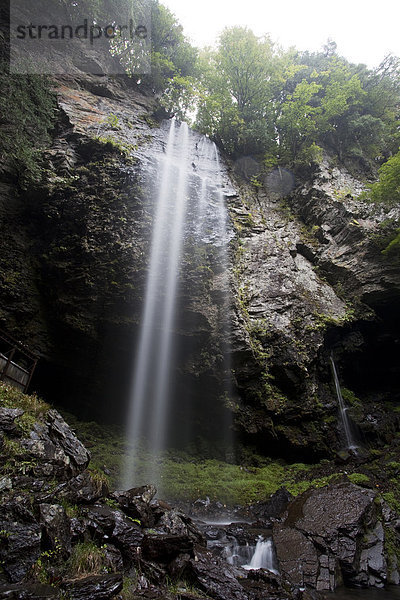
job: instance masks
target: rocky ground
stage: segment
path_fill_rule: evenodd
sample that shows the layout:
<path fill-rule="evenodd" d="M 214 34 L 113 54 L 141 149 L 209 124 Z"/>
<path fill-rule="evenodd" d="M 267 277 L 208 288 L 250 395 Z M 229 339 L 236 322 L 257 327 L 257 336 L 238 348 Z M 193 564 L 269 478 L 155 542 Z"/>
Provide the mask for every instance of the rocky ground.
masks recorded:
<path fill-rule="evenodd" d="M 344 582 L 351 585 L 376 586 L 400 582 L 397 567 L 399 518 L 374 490 L 361 488 L 347 481 L 308 491 L 294 499 L 282 490 L 269 499 L 235 513 L 235 520 L 244 519 L 241 524 L 214 527 L 205 525 L 204 520 L 217 517 L 221 506 L 199 501 L 191 506 L 191 517 L 154 496 L 157 491 L 150 485 L 126 491 L 110 491 L 105 473 L 91 469 L 89 453 L 58 412 L 33 396 L 26 396 L 2 383 L 0 412 L 1 452 L 0 557 L 1 561 L 0 598 L 30 599 L 61 598 L 73 600 L 157 598 L 188 600 L 207 598 L 218 600 L 256 600 L 310 597 L 318 591 L 331 590 Z M 279 564 L 280 576 L 264 570 L 251 571 L 230 565 L 221 557 L 221 544 L 211 544 L 215 550 L 207 549 L 207 540 L 246 540 L 255 527 L 272 529 Z"/>

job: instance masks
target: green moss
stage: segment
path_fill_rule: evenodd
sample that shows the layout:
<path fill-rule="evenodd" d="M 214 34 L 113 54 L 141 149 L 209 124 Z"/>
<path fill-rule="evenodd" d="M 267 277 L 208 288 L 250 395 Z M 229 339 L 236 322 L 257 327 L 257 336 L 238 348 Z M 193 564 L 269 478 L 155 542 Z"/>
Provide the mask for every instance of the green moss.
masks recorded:
<path fill-rule="evenodd" d="M 0 382 L 0 406 L 7 408 L 19 408 L 25 411 L 27 415 L 25 422 L 28 417 L 34 418 L 45 415 L 51 407 L 49 405 L 36 396 L 36 394 L 28 395 L 16 388 L 3 382 Z"/>
<path fill-rule="evenodd" d="M 393 510 L 400 514 L 400 501 L 397 496 L 394 492 L 390 491 L 391 492 L 383 492 L 382 497 Z"/>
<path fill-rule="evenodd" d="M 355 472 L 357 473 L 352 473 L 348 475 L 348 479 L 354 484 L 362 486 L 362 485 L 366 484 L 370 484 L 370 478 L 366 475 L 363 473 L 359 473 Z"/>
<path fill-rule="evenodd" d="M 0 113 L 2 117 L 0 127 L 0 156 L 8 167 L 16 177 L 21 188 L 26 189 L 31 184 L 40 180 L 42 173 L 42 166 L 41 162 L 42 154 L 41 149 L 50 142 L 50 132 L 54 126 L 56 115 L 56 98 L 51 89 L 51 82 L 46 76 L 9 74 L 6 64 L 0 63 L 0 86 L 2 91 L 0 99 Z"/>

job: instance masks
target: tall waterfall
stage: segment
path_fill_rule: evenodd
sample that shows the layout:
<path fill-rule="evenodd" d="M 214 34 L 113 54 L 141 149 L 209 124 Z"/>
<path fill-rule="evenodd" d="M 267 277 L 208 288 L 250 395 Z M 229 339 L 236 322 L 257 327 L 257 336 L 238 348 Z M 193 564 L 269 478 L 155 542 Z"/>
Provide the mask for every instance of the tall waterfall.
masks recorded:
<path fill-rule="evenodd" d="M 121 487 L 127 488 L 144 483 L 153 483 L 162 489 L 162 469 L 159 458 L 161 452 L 173 443 L 169 430 L 177 401 L 174 380 L 183 360 L 176 330 L 180 307 L 178 303 L 180 286 L 184 285 L 185 265 L 194 263 L 207 247 L 212 246 L 217 253 L 220 272 L 216 274 L 224 306 L 221 311 L 226 321 L 222 326 L 225 331 L 224 339 L 228 339 L 228 321 L 227 216 L 222 189 L 222 180 L 217 148 L 211 141 L 190 131 L 186 123 L 180 124 L 172 119 L 164 148 L 153 156 L 153 168 L 150 173 L 147 192 L 152 216 L 152 235 L 144 303 L 134 366 L 127 429 L 127 442 L 130 449 L 123 467 Z M 227 341 L 223 345 L 225 379 L 229 380 L 229 365 Z M 144 465 L 138 457 L 139 442 L 151 456 Z M 188 416 L 184 426 L 188 437 L 191 431 L 190 407 L 185 407 Z M 179 403 L 187 403 L 187 398 L 179 397 Z M 221 423 L 219 427 L 228 429 L 228 424 Z"/>
<path fill-rule="evenodd" d="M 330 357 L 331 366 L 335 385 L 335 387 L 338 400 L 340 417 L 344 432 L 346 441 L 346 448 L 349 450 L 356 450 L 358 446 L 355 441 L 352 431 L 351 424 L 347 412 L 347 408 L 344 401 L 341 390 L 340 383 L 337 372 L 336 366 L 332 354 Z"/>

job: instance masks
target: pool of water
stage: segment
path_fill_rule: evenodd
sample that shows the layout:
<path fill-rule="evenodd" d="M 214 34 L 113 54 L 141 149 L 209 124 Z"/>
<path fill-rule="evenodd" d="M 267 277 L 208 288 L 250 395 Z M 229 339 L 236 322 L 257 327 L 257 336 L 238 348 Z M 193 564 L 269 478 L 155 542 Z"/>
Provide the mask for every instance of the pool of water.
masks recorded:
<path fill-rule="evenodd" d="M 400 600 L 400 586 L 389 586 L 384 589 L 371 588 L 365 589 L 339 588 L 333 593 L 325 593 L 327 600 Z"/>

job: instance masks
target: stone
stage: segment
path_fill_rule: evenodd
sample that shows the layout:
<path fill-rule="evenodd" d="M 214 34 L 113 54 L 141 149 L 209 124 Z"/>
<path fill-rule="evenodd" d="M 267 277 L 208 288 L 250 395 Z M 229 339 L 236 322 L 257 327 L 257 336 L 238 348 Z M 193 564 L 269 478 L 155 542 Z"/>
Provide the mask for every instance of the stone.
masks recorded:
<path fill-rule="evenodd" d="M 65 499 L 72 503 L 92 503 L 102 498 L 107 496 L 109 492 L 107 484 L 102 480 L 98 480 L 92 476 L 90 472 L 86 470 L 75 477 L 57 487 L 52 493 L 54 497 Z"/>
<path fill-rule="evenodd" d="M 292 497 L 292 495 L 284 488 L 280 488 L 273 494 L 270 497 L 266 502 L 260 502 L 250 507 L 250 512 L 258 518 L 264 520 L 277 519 L 281 517 L 285 511 Z"/>
<path fill-rule="evenodd" d="M 90 459 L 90 454 L 72 431 L 56 410 L 49 410 L 44 421 L 36 423 L 30 433 L 29 437 L 21 439 L 20 443 L 29 457 L 35 461 L 33 469 L 35 475 L 39 477 L 48 477 L 57 475 L 59 479 L 67 479 L 77 475 L 87 467 Z"/>
<path fill-rule="evenodd" d="M 123 585 L 122 574 L 110 574 L 108 575 L 94 575 L 74 580 L 64 581 L 61 587 L 62 591 L 68 596 L 68 595 L 75 600 L 109 600 L 115 596 L 122 588 Z"/>
<path fill-rule="evenodd" d="M 196 551 L 196 555 L 190 561 L 188 566 L 185 571 L 186 575 L 191 578 L 198 587 L 208 595 L 217 600 L 248 600 L 248 597 L 243 588 L 237 580 L 235 569 L 207 551 Z"/>
<path fill-rule="evenodd" d="M 0 505 L 0 559 L 3 571 L 12 583 L 18 582 L 28 574 L 34 564 L 40 556 L 41 529 L 39 524 L 32 513 L 26 506 L 23 499 L 16 497 L 15 499 L 4 504 Z"/>
<path fill-rule="evenodd" d="M 71 548 L 71 533 L 70 524 L 64 509 L 61 505 L 39 504 L 40 521 L 42 532 L 41 544 L 44 549 L 60 552 L 65 559 L 69 556 Z"/>
<path fill-rule="evenodd" d="M 126 491 L 115 491 L 112 496 L 118 503 L 125 513 L 132 518 L 139 519 L 144 527 L 152 527 L 154 524 L 153 512 L 150 505 L 156 493 L 156 489 L 153 485 L 148 485 L 137 488 L 133 488 Z"/>
<path fill-rule="evenodd" d="M 274 523 L 273 535 L 280 567 L 283 576 L 297 585 L 305 584 L 317 590 L 333 590 L 343 583 L 356 586 L 382 586 L 387 580 L 387 568 L 384 550 L 384 532 L 375 500 L 376 492 L 347 483 L 338 483 L 315 490 L 311 489 L 295 499 L 289 504 L 285 520 L 281 523 Z"/>
<path fill-rule="evenodd" d="M 140 546 L 144 535 L 139 525 L 131 520 L 128 516 L 118 510 L 112 509 L 108 506 L 96 505 L 84 509 L 85 519 L 85 529 L 89 530 L 92 536 L 104 543 L 113 543 L 124 555 L 127 562 L 136 563 L 140 556 Z"/>
<path fill-rule="evenodd" d="M 168 534 L 188 536 L 196 544 L 205 545 L 206 541 L 204 536 L 191 519 L 182 513 L 175 510 L 170 510 L 163 513 L 161 517 L 156 524 L 157 529 Z"/>
<path fill-rule="evenodd" d="M 0 600 L 58 600 L 61 598 L 59 590 L 55 589 L 53 586 L 41 584 L 33 584 L 25 583 L 23 584 L 18 584 L 0 585 Z"/>
<path fill-rule="evenodd" d="M 143 539 L 141 546 L 143 555 L 146 559 L 167 564 L 170 562 L 180 554 L 186 554 L 193 555 L 193 542 L 188 535 L 154 534 L 146 534 Z"/>
<path fill-rule="evenodd" d="M 0 407 L 0 430 L 7 432 L 13 432 L 16 428 L 15 419 L 23 415 L 24 413 L 23 409 L 14 408 L 16 409 Z"/>

